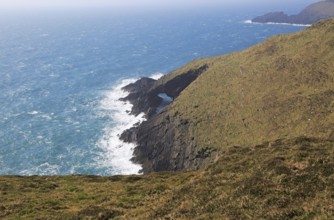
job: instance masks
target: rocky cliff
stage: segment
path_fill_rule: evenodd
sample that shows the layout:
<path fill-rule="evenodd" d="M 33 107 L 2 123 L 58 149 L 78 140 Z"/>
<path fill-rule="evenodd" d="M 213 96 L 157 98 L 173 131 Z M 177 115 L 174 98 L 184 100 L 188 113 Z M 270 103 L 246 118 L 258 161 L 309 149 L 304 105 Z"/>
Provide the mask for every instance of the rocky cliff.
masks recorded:
<path fill-rule="evenodd" d="M 203 168 L 214 162 L 216 158 L 224 154 L 225 149 L 232 146 L 249 146 L 282 138 L 292 138 L 305 135 L 320 138 L 328 138 L 334 136 L 334 39 L 334 19 L 318 23 L 304 31 L 295 34 L 275 36 L 260 44 L 241 52 L 195 61 L 169 74 L 157 81 L 144 79 L 126 88 L 131 94 L 126 98 L 134 104 L 133 113 L 146 112 L 148 120 L 141 124 L 123 133 L 122 138 L 126 141 L 136 143 L 134 161 L 143 165 L 143 172 L 174 170 L 191 170 Z M 160 112 L 156 114 L 156 108 L 161 102 L 156 94 L 164 92 L 175 100 Z"/>
<path fill-rule="evenodd" d="M 288 15 L 283 12 L 272 12 L 252 19 L 252 22 L 263 23 L 269 23 L 271 22 L 276 23 L 280 23 L 303 24 L 312 24 L 317 22 L 322 19 L 326 19 L 334 17 L 334 1 L 332 0 L 328 0 L 326 1 L 322 1 L 311 5 L 307 7 L 297 15 Z"/>
<path fill-rule="evenodd" d="M 143 78 L 134 83 L 122 88 L 130 93 L 124 100 L 130 101 L 133 105 L 132 114 L 137 114 L 144 112 L 149 120 L 136 127 L 134 127 L 126 131 L 121 135 L 121 139 L 127 142 L 136 142 L 138 146 L 135 150 L 135 156 L 134 161 L 143 165 L 144 172 L 171 170 L 180 170 L 186 167 L 193 167 L 195 158 L 203 159 L 208 152 L 196 152 L 194 156 L 192 150 L 193 146 L 186 143 L 182 134 L 186 132 L 188 121 L 187 119 L 182 119 L 178 122 L 173 121 L 174 117 L 177 117 L 178 112 L 172 117 L 168 116 L 164 116 L 168 107 L 158 114 L 157 109 L 162 102 L 159 94 L 164 93 L 175 100 L 181 93 L 186 88 L 204 72 L 208 69 L 208 65 L 204 64 L 187 70 L 179 74 L 172 74 L 165 76 L 161 79 L 156 81 L 148 78 Z M 157 162 L 152 163 L 153 160 Z M 175 127 L 176 123 L 179 124 Z"/>
<path fill-rule="evenodd" d="M 138 115 L 142 112 L 144 112 L 148 118 L 156 114 L 158 106 L 162 103 L 162 99 L 158 94 L 166 94 L 173 99 L 177 98 L 182 91 L 191 83 L 202 73 L 207 69 L 207 65 L 204 65 L 196 69 L 191 69 L 184 73 L 176 76 L 164 82 L 164 78 L 160 80 L 155 80 L 145 77 L 141 79 L 134 83 L 127 85 L 122 89 L 130 93 L 127 97 L 121 99 L 125 101 L 130 101 L 133 105 L 132 114 Z"/>

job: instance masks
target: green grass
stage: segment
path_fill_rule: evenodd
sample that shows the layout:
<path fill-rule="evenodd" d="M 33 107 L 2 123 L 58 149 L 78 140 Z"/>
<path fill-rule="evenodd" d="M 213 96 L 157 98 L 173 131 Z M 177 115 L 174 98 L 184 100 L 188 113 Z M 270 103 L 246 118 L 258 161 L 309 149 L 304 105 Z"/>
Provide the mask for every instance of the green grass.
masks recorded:
<path fill-rule="evenodd" d="M 7 176 L 0 177 L 0 219 L 7 219 L 177 219 L 330 219 L 334 214 L 334 140 L 300 137 L 299 138 L 278 140 L 273 142 L 267 142 L 260 145 L 247 147 L 231 147 L 226 150 L 221 158 L 204 170 L 189 172 L 167 173 L 154 173 L 141 176 L 118 176 L 110 177 L 88 176 L 56 176 L 52 177 L 34 176 L 29 177 Z"/>
<path fill-rule="evenodd" d="M 333 161 L 334 145 L 331 141 L 301 137 L 290 140 L 284 140 L 272 143 L 267 143 L 252 147 L 230 147 L 219 160 L 204 171 L 198 171 L 198 175 L 171 194 L 159 208 L 152 213 L 152 219 L 169 216 L 173 219 L 294 219 L 330 219 L 334 213 L 333 198 L 334 159 Z M 305 155 L 300 157 L 301 152 Z"/>
<path fill-rule="evenodd" d="M 148 176 L 118 176 L 110 177 L 88 176 L 58 176 L 54 177 L 34 176 L 29 177 L 7 176 L 0 177 L 0 218 L 9 219 L 62 219 L 66 218 L 81 219 L 91 217 L 94 219 L 100 215 L 112 217 L 121 216 L 131 216 L 135 208 L 136 213 L 140 213 L 142 209 L 149 210 L 150 206 L 154 204 L 156 198 L 168 192 L 174 187 L 178 186 L 193 175 L 192 173 L 176 174 L 169 174 L 161 173 Z M 173 187 L 169 188 L 171 184 Z"/>
<path fill-rule="evenodd" d="M 189 122 L 189 128 L 184 134 L 187 145 L 192 140 L 197 143 L 197 149 L 206 148 L 215 149 L 218 154 L 227 147 L 233 145 L 254 145 L 266 141 L 275 140 L 281 138 L 291 138 L 303 135 L 327 138 L 332 134 L 334 126 L 334 39 L 334 18 L 316 24 L 304 31 L 293 34 L 276 36 L 246 50 L 222 56 L 197 60 L 162 78 L 161 82 L 168 80 L 191 69 L 195 69 L 205 64 L 210 67 L 179 96 L 160 118 L 165 118 L 167 114 L 171 120 L 176 125 L 186 118 Z"/>

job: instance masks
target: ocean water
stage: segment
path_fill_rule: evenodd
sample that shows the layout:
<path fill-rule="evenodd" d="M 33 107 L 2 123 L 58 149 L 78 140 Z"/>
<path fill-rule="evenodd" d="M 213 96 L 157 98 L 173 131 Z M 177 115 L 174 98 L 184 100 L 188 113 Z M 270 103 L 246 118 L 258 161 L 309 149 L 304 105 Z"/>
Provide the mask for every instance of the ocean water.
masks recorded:
<path fill-rule="evenodd" d="M 273 35 L 294 32 L 306 27 L 282 25 L 254 24 L 243 22 L 252 18 L 254 14 L 230 14 L 217 11 L 188 12 L 127 14 L 102 12 L 76 13 L 65 12 L 61 13 L 42 13 L 31 15 L 0 15 L 0 175 L 8 174 L 23 175 L 50 175 L 83 174 L 109 175 L 138 173 L 141 167 L 130 162 L 134 145 L 121 142 L 118 137 L 123 130 L 144 119 L 142 114 L 136 117 L 128 115 L 127 111 L 131 110 L 131 104 L 118 101 L 127 94 L 120 88 L 142 76 L 151 76 L 158 77 L 175 69 L 194 59 L 223 54 L 244 49 Z"/>

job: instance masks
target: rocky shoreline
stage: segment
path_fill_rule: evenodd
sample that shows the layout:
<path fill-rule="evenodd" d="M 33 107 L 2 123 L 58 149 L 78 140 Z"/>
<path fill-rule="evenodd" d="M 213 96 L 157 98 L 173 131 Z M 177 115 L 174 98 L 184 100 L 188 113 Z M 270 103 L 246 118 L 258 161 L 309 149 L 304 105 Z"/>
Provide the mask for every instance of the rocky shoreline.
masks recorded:
<path fill-rule="evenodd" d="M 132 110 L 130 114 L 137 115 L 144 112 L 147 120 L 123 132 L 120 139 L 128 143 L 135 143 L 137 146 L 134 151 L 134 156 L 132 161 L 143 166 L 142 173 L 164 171 L 187 170 L 199 168 L 198 164 L 194 163 L 194 159 L 207 156 L 205 152 L 202 152 L 202 155 L 191 155 L 191 153 L 186 151 L 192 148 L 195 143 L 185 143 L 185 139 L 182 135 L 182 130 L 187 129 L 188 121 L 185 119 L 178 120 L 178 113 L 170 117 L 167 113 L 169 105 L 165 106 L 160 112 L 157 112 L 159 106 L 163 103 L 163 99 L 158 94 L 165 94 L 174 100 L 179 96 L 182 91 L 186 88 L 202 74 L 207 70 L 208 65 L 203 65 L 198 68 L 190 70 L 169 79 L 165 76 L 158 80 L 145 77 L 122 88 L 130 94 L 120 100 L 124 101 L 129 101 L 133 106 Z"/>

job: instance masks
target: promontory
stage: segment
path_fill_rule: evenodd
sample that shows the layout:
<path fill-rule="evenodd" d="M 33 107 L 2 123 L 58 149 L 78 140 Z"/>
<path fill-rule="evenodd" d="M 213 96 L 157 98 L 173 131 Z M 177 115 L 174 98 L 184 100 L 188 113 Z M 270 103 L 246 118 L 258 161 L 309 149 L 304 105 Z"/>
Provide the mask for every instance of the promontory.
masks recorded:
<path fill-rule="evenodd" d="M 301 24 L 313 24 L 321 20 L 322 19 L 326 19 L 334 17 L 334 0 L 327 0 L 325 1 L 321 1 L 310 5 L 300 12 L 299 14 L 295 15 L 288 15 L 281 11 L 279 12 L 272 12 L 252 19 L 252 22 L 261 23 L 278 23 Z"/>

